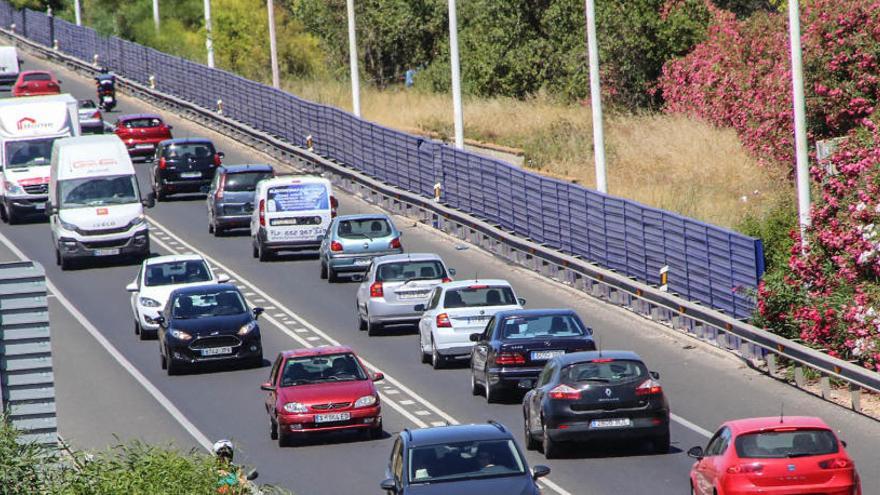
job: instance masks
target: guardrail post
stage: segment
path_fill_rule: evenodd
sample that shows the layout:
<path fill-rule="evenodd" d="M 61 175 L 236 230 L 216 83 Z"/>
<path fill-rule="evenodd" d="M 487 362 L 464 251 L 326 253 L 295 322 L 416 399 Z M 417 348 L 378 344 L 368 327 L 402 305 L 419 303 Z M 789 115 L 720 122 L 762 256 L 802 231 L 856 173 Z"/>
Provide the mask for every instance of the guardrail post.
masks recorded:
<path fill-rule="evenodd" d="M 99 65 L 99 60 L 100 58 L 98 54 L 94 54 L 93 57 L 93 65 L 96 67 L 100 66 Z"/>
<path fill-rule="evenodd" d="M 156 89 L 156 80 L 155 75 L 150 75 L 149 78 L 149 85 L 150 89 Z"/>
<path fill-rule="evenodd" d="M 831 393 L 830 378 L 827 376 L 822 376 L 820 379 L 820 386 L 822 397 L 827 400 L 831 400 Z"/>
<path fill-rule="evenodd" d="M 804 373 L 803 368 L 799 365 L 795 365 L 794 370 L 794 379 L 795 383 L 798 388 L 803 388 L 805 381 Z"/>
<path fill-rule="evenodd" d="M 769 376 L 774 377 L 778 371 L 776 354 L 772 353 L 768 353 L 765 359 L 767 366 L 767 371 Z"/>
<path fill-rule="evenodd" d="M 850 391 L 851 409 L 856 412 L 861 412 L 861 387 L 857 385 L 850 384 Z"/>

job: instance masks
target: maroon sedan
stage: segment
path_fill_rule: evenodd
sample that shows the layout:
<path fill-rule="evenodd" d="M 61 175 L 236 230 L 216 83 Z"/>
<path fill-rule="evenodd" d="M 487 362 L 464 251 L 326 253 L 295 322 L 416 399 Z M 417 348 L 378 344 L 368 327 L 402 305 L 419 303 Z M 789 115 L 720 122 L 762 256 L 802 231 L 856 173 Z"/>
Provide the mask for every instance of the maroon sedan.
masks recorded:
<path fill-rule="evenodd" d="M 14 97 L 29 96 L 34 96 L 60 94 L 60 83 L 51 72 L 45 71 L 25 71 L 20 73 L 13 88 L 12 93 Z"/>
<path fill-rule="evenodd" d="M 343 346 L 324 346 L 315 348 L 285 351 L 278 355 L 271 370 L 270 381 L 262 384 L 261 389 L 269 392 L 264 405 L 270 417 L 271 439 L 278 440 L 279 446 L 285 446 L 292 436 L 312 432 L 325 432 L 345 430 L 361 431 L 367 438 L 378 439 L 383 435 L 380 401 L 374 382 L 384 379 L 382 373 L 369 373 L 360 360 L 350 348 Z"/>
<path fill-rule="evenodd" d="M 120 116 L 116 122 L 114 132 L 126 144 L 129 154 L 133 157 L 148 157 L 154 154 L 158 143 L 164 140 L 172 138 L 171 132 L 172 126 L 165 124 L 160 116 L 155 114 L 131 114 Z"/>

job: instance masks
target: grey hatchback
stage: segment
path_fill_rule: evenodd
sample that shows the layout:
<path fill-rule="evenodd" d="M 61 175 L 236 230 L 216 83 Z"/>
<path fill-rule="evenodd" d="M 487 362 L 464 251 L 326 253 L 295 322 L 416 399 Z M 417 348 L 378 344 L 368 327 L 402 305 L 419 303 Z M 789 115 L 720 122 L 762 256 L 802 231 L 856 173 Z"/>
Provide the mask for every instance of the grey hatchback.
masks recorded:
<path fill-rule="evenodd" d="M 218 168 L 213 180 L 207 191 L 208 227 L 209 233 L 219 236 L 229 229 L 236 228 L 244 228 L 249 227 L 253 210 L 255 189 L 258 182 L 275 176 L 272 165 L 262 164 L 247 164 L 245 165 L 226 165 Z"/>
<path fill-rule="evenodd" d="M 362 273 L 368 270 L 374 257 L 402 253 L 403 249 L 400 240 L 401 234 L 387 215 L 381 214 L 341 215 L 332 221 L 319 249 L 321 268 L 320 277 L 331 282 L 337 281 L 339 273 Z"/>

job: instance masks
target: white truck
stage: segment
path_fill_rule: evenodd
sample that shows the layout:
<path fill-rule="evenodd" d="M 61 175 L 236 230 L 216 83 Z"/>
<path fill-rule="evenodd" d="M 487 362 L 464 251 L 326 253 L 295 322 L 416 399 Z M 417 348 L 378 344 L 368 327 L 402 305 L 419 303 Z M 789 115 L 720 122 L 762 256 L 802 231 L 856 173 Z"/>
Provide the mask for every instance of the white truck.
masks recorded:
<path fill-rule="evenodd" d="M 20 60 L 15 46 L 0 46 L 0 88 L 12 88 L 18 78 L 20 70 Z"/>
<path fill-rule="evenodd" d="M 0 99 L 0 219 L 13 225 L 27 214 L 44 213 L 48 190 L 52 144 L 58 138 L 80 135 L 77 102 L 70 94 L 19 98 Z"/>

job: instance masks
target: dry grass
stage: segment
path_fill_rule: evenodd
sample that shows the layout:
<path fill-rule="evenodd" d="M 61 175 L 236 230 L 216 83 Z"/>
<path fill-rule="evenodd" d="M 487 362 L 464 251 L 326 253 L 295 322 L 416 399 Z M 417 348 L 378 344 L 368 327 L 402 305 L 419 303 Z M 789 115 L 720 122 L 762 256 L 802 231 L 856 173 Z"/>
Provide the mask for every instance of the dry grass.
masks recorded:
<path fill-rule="evenodd" d="M 792 188 L 784 178 L 763 167 L 747 154 L 733 131 L 717 129 L 701 122 L 671 115 L 606 115 L 606 140 L 609 190 L 613 194 L 723 226 L 736 227 L 747 214 L 762 217 L 780 195 L 789 195 Z M 549 175 L 571 179 L 588 186 L 594 186 L 594 176 L 591 116 L 589 107 L 561 104 L 547 97 L 539 96 L 527 101 L 503 98 L 486 99 L 468 98 L 465 102 L 465 137 L 523 149 L 527 166 Z M 419 91 L 365 89 L 361 98 L 364 117 L 388 126 L 408 130 L 432 131 L 446 137 L 453 135 L 450 96 Z M 307 99 L 351 109 L 350 88 L 346 83 L 296 81 L 288 83 L 288 90 Z"/>

